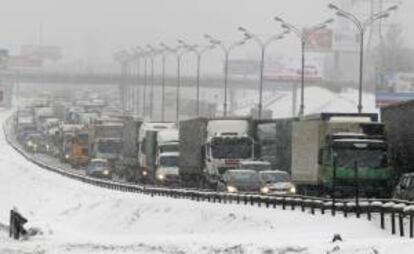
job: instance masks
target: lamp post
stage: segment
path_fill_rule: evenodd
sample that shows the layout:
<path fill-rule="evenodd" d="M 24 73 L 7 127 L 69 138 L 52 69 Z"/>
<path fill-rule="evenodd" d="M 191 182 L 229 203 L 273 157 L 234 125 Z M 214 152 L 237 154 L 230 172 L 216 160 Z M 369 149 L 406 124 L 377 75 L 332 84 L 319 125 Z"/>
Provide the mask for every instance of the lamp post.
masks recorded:
<path fill-rule="evenodd" d="M 152 119 L 153 115 L 153 110 L 154 92 L 154 59 L 156 55 L 159 51 L 155 49 L 155 48 L 148 44 L 147 47 L 149 49 L 148 54 L 150 59 L 151 65 L 151 82 L 150 99 L 150 103 L 149 118 Z"/>
<path fill-rule="evenodd" d="M 360 38 L 359 62 L 359 86 L 358 99 L 358 103 L 357 110 L 358 108 L 358 113 L 362 113 L 363 106 L 362 105 L 362 97 L 363 75 L 363 69 L 364 47 L 364 36 L 366 29 L 376 21 L 382 19 L 389 17 L 390 13 L 398 8 L 398 5 L 394 5 L 385 10 L 374 14 L 367 18 L 368 19 L 362 20 L 358 19 L 355 15 L 347 11 L 346 11 L 331 3 L 327 7 L 335 11 L 337 15 L 346 19 L 350 21 L 355 25 L 358 30 Z"/>
<path fill-rule="evenodd" d="M 164 43 L 160 43 L 160 45 L 162 48 L 161 52 L 162 56 L 162 89 L 161 108 L 161 120 L 164 121 L 165 119 L 165 82 L 166 58 L 166 54 L 169 52 L 174 52 L 174 49 L 173 49 L 169 47 L 165 44 Z"/>
<path fill-rule="evenodd" d="M 285 21 L 279 17 L 274 17 L 274 20 L 281 23 L 282 28 L 286 29 L 294 33 L 300 39 L 301 43 L 301 98 L 300 107 L 298 112 L 299 116 L 303 116 L 305 107 L 304 102 L 304 93 L 305 73 L 305 56 L 306 44 L 313 34 L 317 31 L 326 28 L 328 24 L 332 23 L 335 20 L 329 19 L 306 30 L 302 28 L 299 28 Z"/>
<path fill-rule="evenodd" d="M 120 96 L 121 106 L 123 114 L 125 114 L 126 106 L 125 93 L 126 95 L 125 90 L 127 75 L 128 63 L 130 60 L 130 56 L 128 52 L 124 50 L 114 54 L 114 59 L 120 64 L 121 70 L 121 79 L 119 91 Z"/>
<path fill-rule="evenodd" d="M 141 77 L 140 72 L 141 57 L 142 57 L 140 52 L 139 47 L 138 47 L 134 49 L 134 59 L 136 62 L 136 67 L 135 65 L 136 71 L 136 84 L 137 84 L 136 88 L 134 92 L 134 105 L 133 110 L 134 108 L 134 114 L 139 112 L 139 105 L 138 101 L 140 96 L 139 89 L 139 85 Z"/>
<path fill-rule="evenodd" d="M 177 73 L 176 98 L 176 120 L 177 124 L 179 122 L 180 104 L 180 98 L 181 80 L 181 64 L 182 56 L 189 51 L 187 49 L 181 50 L 183 48 L 179 46 L 174 49 L 169 48 L 166 46 L 163 47 L 167 48 L 172 54 L 173 52 L 176 56 L 177 64 Z"/>
<path fill-rule="evenodd" d="M 191 45 L 187 43 L 182 40 L 178 41 L 182 44 L 182 46 L 186 48 L 187 50 L 192 51 L 196 54 L 197 61 L 196 80 L 196 115 L 200 117 L 200 74 L 201 58 L 204 53 L 209 50 L 215 48 L 215 45 L 211 45 L 198 49 L 199 46 L 197 44 L 193 45 Z"/>
<path fill-rule="evenodd" d="M 143 82 L 144 84 L 143 89 L 142 100 L 143 104 L 142 109 L 142 117 L 145 118 L 146 114 L 146 93 L 148 77 L 147 69 L 148 53 L 147 51 L 142 48 L 138 46 L 137 47 L 137 51 L 138 49 L 141 53 L 141 57 L 143 58 L 144 62 L 144 73 Z"/>
<path fill-rule="evenodd" d="M 229 55 L 231 51 L 237 47 L 242 45 L 246 43 L 246 39 L 239 41 L 237 41 L 231 44 L 226 46 L 222 41 L 216 39 L 210 35 L 209 34 L 205 34 L 204 36 L 211 44 L 216 45 L 217 45 L 223 50 L 225 58 L 224 69 L 224 96 L 223 111 L 223 115 L 227 117 L 227 100 L 228 80 L 228 69 Z"/>
<path fill-rule="evenodd" d="M 259 89 L 259 96 L 258 113 L 258 117 L 260 120 L 262 116 L 263 100 L 263 83 L 264 65 L 265 51 L 268 45 L 272 42 L 278 40 L 283 39 L 285 34 L 289 33 L 288 29 L 279 34 L 272 36 L 266 40 L 263 40 L 259 38 L 259 37 L 243 27 L 239 27 L 238 30 L 244 33 L 244 35 L 247 41 L 248 40 L 253 39 L 259 46 L 261 50 L 260 70 Z"/>

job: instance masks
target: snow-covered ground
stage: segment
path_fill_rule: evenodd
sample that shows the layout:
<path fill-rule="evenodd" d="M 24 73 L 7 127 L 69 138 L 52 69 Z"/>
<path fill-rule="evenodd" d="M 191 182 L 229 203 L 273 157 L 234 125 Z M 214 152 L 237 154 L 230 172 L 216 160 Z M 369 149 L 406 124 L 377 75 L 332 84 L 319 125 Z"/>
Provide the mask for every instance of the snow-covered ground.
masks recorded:
<path fill-rule="evenodd" d="M 305 114 L 309 114 L 323 112 L 357 112 L 358 96 L 358 90 L 354 89 L 349 89 L 345 90 L 340 93 L 333 92 L 324 88 L 318 87 L 307 87 L 305 90 Z M 288 91 L 283 92 L 279 91 L 277 92 L 265 92 L 263 99 L 263 108 L 266 109 L 272 110 L 274 118 L 292 117 L 292 92 Z M 251 107 L 258 103 L 258 93 L 254 91 L 240 91 L 238 95 L 236 95 L 237 107 L 234 114 L 240 114 L 242 115 L 249 114 Z M 378 112 L 375 106 L 375 95 L 371 93 L 363 93 L 362 99 L 363 111 L 366 112 Z M 300 102 L 300 91 L 298 88 L 297 92 L 296 105 L 295 109 L 297 114 Z"/>
<path fill-rule="evenodd" d="M 369 222 L 365 219 L 334 217 L 326 215 L 313 215 L 296 211 L 284 211 L 280 209 L 269 209 L 232 204 L 217 204 L 157 197 L 152 198 L 144 195 L 118 192 L 99 188 L 75 181 L 42 169 L 25 160 L 7 144 L 1 131 L 0 141 L 0 253 L 40 253 L 44 254 L 77 253 L 255 253 L 362 253 L 366 254 L 383 253 L 414 253 L 414 241 L 391 236 L 388 232 L 379 230 L 378 222 Z M 30 220 L 29 226 L 39 227 L 44 234 L 25 241 L 15 241 L 7 239 L 7 233 L 1 224 L 7 224 L 9 211 L 14 206 L 18 207 L 22 214 Z M 332 236 L 338 232 L 345 241 L 331 243 Z M 9 113 L 2 111 L 0 115 L 0 122 L 4 120 Z"/>

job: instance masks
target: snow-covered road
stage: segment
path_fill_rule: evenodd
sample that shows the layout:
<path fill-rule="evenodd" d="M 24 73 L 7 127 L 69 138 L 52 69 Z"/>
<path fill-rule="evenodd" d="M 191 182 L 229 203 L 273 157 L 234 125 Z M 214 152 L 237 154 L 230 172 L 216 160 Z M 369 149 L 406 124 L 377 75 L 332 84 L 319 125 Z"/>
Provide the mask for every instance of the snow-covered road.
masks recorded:
<path fill-rule="evenodd" d="M 388 232 L 380 230 L 377 222 L 369 222 L 365 219 L 334 217 L 326 215 L 312 215 L 298 211 L 285 211 L 278 209 L 268 209 L 232 204 L 217 204 L 148 196 L 138 194 L 124 193 L 103 189 L 75 181 L 42 169 L 25 160 L 6 143 L 2 132 L 0 138 L 0 223 L 4 224 L 8 222 L 9 211 L 14 205 L 30 220 L 29 226 L 41 227 L 43 234 L 26 241 L 12 241 L 7 238 L 7 232 L 0 226 L 0 253 L 83 253 L 268 253 L 370 253 L 414 253 L 414 241 L 391 236 Z M 343 242 L 330 243 L 335 233 L 342 234 Z M 4 121 L 9 113 L 2 111 L 0 115 L 0 121 Z"/>

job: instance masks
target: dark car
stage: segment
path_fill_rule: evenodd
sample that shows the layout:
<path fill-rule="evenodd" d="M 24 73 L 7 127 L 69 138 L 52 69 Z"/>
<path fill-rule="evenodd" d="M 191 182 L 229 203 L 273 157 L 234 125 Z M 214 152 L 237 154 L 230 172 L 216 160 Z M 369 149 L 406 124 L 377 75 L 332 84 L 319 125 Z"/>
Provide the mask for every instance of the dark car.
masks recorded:
<path fill-rule="evenodd" d="M 220 191 L 233 193 L 240 192 L 259 192 L 261 185 L 258 174 L 255 170 L 243 169 L 236 169 L 234 170 L 228 170 L 224 173 L 217 186 L 217 190 Z"/>
<path fill-rule="evenodd" d="M 95 177 L 99 178 L 112 179 L 112 171 L 110 168 L 108 161 L 105 159 L 92 159 L 89 164 L 86 170 L 86 174 L 89 176 Z"/>
<path fill-rule="evenodd" d="M 49 150 L 49 146 L 48 141 L 46 136 L 39 132 L 31 132 L 26 135 L 23 140 L 24 140 L 24 146 L 26 150 L 35 153 L 39 152 L 42 153 L 47 153 Z"/>
<path fill-rule="evenodd" d="M 414 173 L 406 173 L 408 174 L 403 174 L 394 190 L 393 197 L 394 198 L 399 199 L 410 200 L 414 200 Z"/>

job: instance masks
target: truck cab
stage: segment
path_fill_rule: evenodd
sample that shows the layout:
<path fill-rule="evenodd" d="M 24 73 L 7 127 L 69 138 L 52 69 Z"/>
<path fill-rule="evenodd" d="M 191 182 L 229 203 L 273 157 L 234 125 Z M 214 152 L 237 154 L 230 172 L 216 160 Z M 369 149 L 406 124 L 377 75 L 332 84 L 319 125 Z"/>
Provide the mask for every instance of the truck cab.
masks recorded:
<path fill-rule="evenodd" d="M 156 182 L 159 184 L 164 185 L 177 184 L 179 183 L 178 166 L 178 161 L 179 153 L 177 152 L 162 152 L 164 153 L 160 153 L 157 157 L 156 166 L 155 176 L 156 174 Z"/>
<path fill-rule="evenodd" d="M 89 138 L 88 131 L 86 130 L 80 130 L 76 132 L 74 138 L 73 136 L 72 143 L 70 153 L 70 163 L 72 167 L 77 168 L 84 167 L 88 165 L 90 159 L 88 146 Z"/>
<path fill-rule="evenodd" d="M 100 158 L 107 159 L 109 163 L 113 164 L 117 160 L 119 159 L 122 152 L 123 144 L 123 131 L 124 125 L 121 120 L 113 119 L 105 119 L 96 122 L 90 126 L 89 131 L 89 151 L 91 151 L 91 156 L 96 158 Z"/>
<path fill-rule="evenodd" d="M 248 121 L 244 120 L 210 120 L 207 125 L 207 138 L 206 143 L 204 146 L 204 164 L 205 166 L 204 171 L 208 182 L 213 183 L 217 183 L 218 179 L 228 170 L 238 168 L 241 162 L 254 159 L 254 143 L 252 138 L 248 134 L 249 128 Z"/>
<path fill-rule="evenodd" d="M 157 133 L 156 154 L 156 161 L 155 166 L 156 170 L 155 172 L 156 178 L 156 182 L 167 185 L 170 184 L 179 184 L 178 156 L 179 158 L 179 135 L 177 129 L 173 128 L 174 129 L 168 129 L 162 130 Z"/>
<path fill-rule="evenodd" d="M 58 133 L 58 138 L 60 146 L 59 149 L 59 157 L 61 161 L 66 162 L 70 162 L 70 156 L 72 145 L 72 141 L 75 136 L 75 132 L 78 130 L 82 129 L 82 126 L 80 125 L 67 124 L 63 124 L 59 126 Z"/>
<path fill-rule="evenodd" d="M 176 130 L 176 124 L 169 122 L 145 122 L 140 126 L 138 138 L 138 154 L 139 166 L 140 170 L 139 174 L 156 181 L 156 163 L 157 159 L 161 153 L 170 152 L 177 152 L 178 137 L 178 133 Z M 165 134 L 158 135 L 163 132 Z"/>

